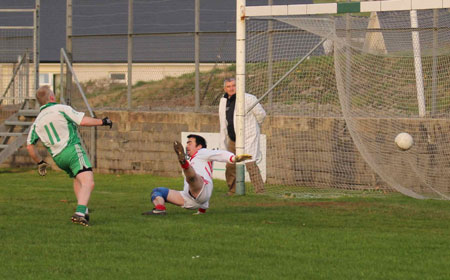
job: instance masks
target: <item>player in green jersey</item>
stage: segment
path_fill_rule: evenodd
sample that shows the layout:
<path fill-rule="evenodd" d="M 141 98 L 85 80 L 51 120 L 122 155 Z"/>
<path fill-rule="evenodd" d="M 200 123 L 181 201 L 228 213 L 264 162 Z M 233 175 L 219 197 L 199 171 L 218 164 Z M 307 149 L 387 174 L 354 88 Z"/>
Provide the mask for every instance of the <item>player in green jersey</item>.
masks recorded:
<path fill-rule="evenodd" d="M 78 201 L 78 204 L 75 212 L 71 219 L 73 223 L 80 224 L 85 226 L 89 226 L 88 204 L 91 193 L 94 187 L 94 178 L 91 164 L 86 153 L 82 147 L 77 132 L 77 126 L 107 126 L 112 127 L 112 121 L 107 117 L 100 119 L 92 118 L 87 116 L 82 112 L 78 112 L 69 106 L 55 103 L 55 95 L 51 89 L 47 86 L 41 86 L 36 93 L 36 98 L 40 105 L 40 112 L 35 121 L 32 125 L 27 140 L 27 149 L 30 156 L 38 165 L 38 171 L 41 176 L 47 175 L 46 169 L 48 165 L 38 153 L 35 145 L 39 139 L 48 150 L 57 166 L 63 170 L 72 178 L 74 178 L 73 185 L 74 191 Z"/>

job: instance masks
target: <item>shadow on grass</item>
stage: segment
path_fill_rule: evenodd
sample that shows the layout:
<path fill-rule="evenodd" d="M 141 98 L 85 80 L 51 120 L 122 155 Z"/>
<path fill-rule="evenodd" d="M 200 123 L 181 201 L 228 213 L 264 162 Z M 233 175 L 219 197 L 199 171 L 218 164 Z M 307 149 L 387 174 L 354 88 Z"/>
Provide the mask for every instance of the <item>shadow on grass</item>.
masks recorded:
<path fill-rule="evenodd" d="M 33 168 L 29 167 L 25 168 L 0 168 L 0 174 L 5 174 L 16 173 L 14 174 L 21 173 L 26 173 L 31 171 L 34 170 Z"/>

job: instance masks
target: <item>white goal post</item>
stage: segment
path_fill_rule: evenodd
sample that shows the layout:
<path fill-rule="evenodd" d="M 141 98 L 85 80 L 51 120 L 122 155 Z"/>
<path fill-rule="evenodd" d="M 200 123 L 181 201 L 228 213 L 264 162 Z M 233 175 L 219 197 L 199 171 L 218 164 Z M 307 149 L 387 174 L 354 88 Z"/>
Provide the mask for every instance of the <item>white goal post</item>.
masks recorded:
<path fill-rule="evenodd" d="M 410 119 L 415 117 L 419 120 L 427 120 L 431 111 L 435 112 L 434 118 L 440 114 L 442 120 L 447 121 L 446 109 L 439 110 L 436 106 L 446 106 L 448 97 L 434 94 L 436 81 L 434 77 L 440 66 L 436 66 L 436 57 L 435 52 L 437 47 L 433 40 L 443 37 L 445 42 L 439 46 L 439 63 L 445 63 L 447 51 L 450 47 L 450 39 L 447 43 L 446 27 L 444 23 L 440 25 L 444 31 L 440 33 L 439 27 L 424 27 L 424 22 L 429 23 L 433 18 L 418 19 L 418 13 L 427 10 L 442 10 L 450 8 L 450 0 L 395 0 L 360 2 L 282 5 L 246 6 L 246 0 L 237 0 L 236 13 L 236 89 L 237 95 L 236 104 L 236 154 L 244 153 L 245 128 L 244 123 L 245 112 L 244 95 L 246 91 L 246 77 L 249 77 L 246 67 L 247 60 L 246 39 L 247 33 L 246 20 L 268 20 L 279 19 L 283 24 L 298 27 L 297 31 L 288 30 L 283 32 L 300 33 L 306 22 L 306 32 L 314 33 L 322 39 L 310 42 L 309 47 L 316 44 L 323 45 L 325 54 L 330 53 L 326 49 L 325 43 L 328 37 L 324 30 L 317 31 L 313 25 L 314 16 L 362 13 L 408 12 L 409 18 L 403 18 L 403 23 L 408 22 L 408 26 L 395 27 L 390 26 L 383 29 L 393 33 L 398 29 L 402 29 L 403 34 L 409 33 L 409 39 L 397 42 L 408 44 L 411 52 L 405 50 L 406 55 L 397 50 L 395 54 L 376 54 L 377 58 L 368 58 L 362 57 L 374 54 L 363 50 L 368 46 L 361 47 L 361 53 L 353 52 L 352 46 L 341 43 L 341 49 L 346 49 L 340 53 L 340 58 L 333 59 L 337 65 L 337 59 L 342 66 L 336 65 L 332 69 L 336 76 L 336 87 L 339 92 L 339 99 L 341 104 L 343 117 L 346 123 L 346 128 L 350 133 L 353 141 L 364 159 L 377 174 L 391 187 L 404 194 L 418 198 L 424 198 L 433 197 L 449 199 L 450 188 L 440 186 L 442 178 L 435 174 L 436 171 L 425 169 L 420 163 L 410 165 L 419 178 L 415 181 L 420 181 L 420 187 L 412 189 L 395 179 L 395 174 L 382 169 L 383 161 L 373 155 L 377 149 L 382 153 L 389 154 L 391 147 L 386 147 L 390 140 L 386 140 L 381 148 L 374 146 L 371 139 L 364 139 L 361 131 L 368 128 L 362 128 L 362 122 L 366 123 L 379 121 L 381 114 L 367 111 L 361 104 L 368 104 L 367 100 L 374 97 L 364 91 L 360 96 L 356 95 L 344 96 L 349 89 L 348 80 L 352 80 L 352 71 L 364 71 L 376 66 L 377 61 L 384 58 L 394 64 L 398 61 L 391 57 L 399 57 L 398 62 L 404 62 L 404 57 L 409 57 L 400 71 L 406 72 L 405 77 L 399 82 L 404 88 L 394 88 L 406 92 L 413 88 L 409 81 L 412 73 L 414 77 L 415 108 L 411 108 L 410 104 L 400 104 L 401 109 L 389 107 L 387 115 L 392 114 L 396 118 Z M 428 135 L 423 137 L 424 143 L 416 143 L 417 149 L 399 155 L 398 162 L 413 161 L 419 162 L 427 156 L 429 161 L 437 161 L 434 152 L 428 152 L 424 146 L 433 144 L 439 149 L 443 148 L 433 138 L 428 130 L 424 129 Z M 273 87 L 269 86 L 261 87 L 262 91 L 256 94 L 261 100 L 288 75 L 302 62 L 310 58 L 311 51 L 299 60 L 289 62 L 289 67 L 286 66 L 285 75 L 279 74 Z M 245 194 L 244 179 L 244 165 L 239 165 L 237 169 L 237 194 Z M 267 46 L 272 39 L 261 39 L 262 52 L 267 52 L 273 45 Z M 411 127 L 410 123 L 405 122 L 392 129 L 391 134 L 400 129 Z M 430 62 L 431 52 L 433 52 L 433 73 L 425 69 Z M 272 28 L 269 23 L 265 26 L 256 28 L 253 33 L 263 33 L 263 28 Z M 431 85 L 431 79 L 433 79 L 433 96 L 427 94 L 427 85 Z M 272 61 L 263 63 L 261 59 L 251 67 L 255 68 L 260 67 L 264 63 L 272 65 Z M 319 21 L 325 22 L 334 28 L 334 21 L 322 17 Z M 446 85 L 443 77 L 439 77 L 440 87 L 445 90 Z M 353 60 L 359 63 L 368 63 L 363 67 L 352 66 Z M 443 157 L 438 164 L 447 165 L 447 159 Z M 387 76 L 392 75 L 392 69 L 385 69 Z M 302 17 L 306 20 L 299 24 L 296 18 Z M 279 64 L 286 62 L 286 58 L 280 58 Z M 283 100 L 284 104 L 290 104 L 291 100 Z M 380 62 L 381 67 L 387 68 L 384 62 Z M 380 25 L 372 23 L 364 28 L 371 28 L 370 25 Z M 303 104 L 296 109 L 304 110 Z M 250 79 L 256 79 L 252 72 Z M 389 95 L 389 89 L 382 89 L 387 91 L 385 95 Z M 428 34 L 436 34 L 434 39 Z M 272 66 L 268 66 L 268 71 L 272 71 Z M 406 169 L 401 174 L 407 176 Z M 284 166 L 280 165 L 279 170 L 283 170 Z M 326 108 L 324 104 L 319 104 L 322 108 Z M 369 115 L 375 119 L 366 119 Z M 404 96 L 405 100 L 412 98 Z M 371 76 L 369 72 L 364 75 Z M 414 111 L 414 116 L 409 114 Z M 319 76 L 315 79 L 323 79 Z M 441 98 L 438 102 L 435 98 Z M 371 110 L 375 105 L 371 104 Z M 285 51 L 289 52 L 287 46 Z M 353 112 L 357 111 L 360 115 Z M 272 36 L 267 34 L 268 38 Z M 379 104 L 376 106 L 385 106 Z M 448 162 L 450 166 L 450 157 Z M 357 61 L 359 59 L 364 62 Z"/>

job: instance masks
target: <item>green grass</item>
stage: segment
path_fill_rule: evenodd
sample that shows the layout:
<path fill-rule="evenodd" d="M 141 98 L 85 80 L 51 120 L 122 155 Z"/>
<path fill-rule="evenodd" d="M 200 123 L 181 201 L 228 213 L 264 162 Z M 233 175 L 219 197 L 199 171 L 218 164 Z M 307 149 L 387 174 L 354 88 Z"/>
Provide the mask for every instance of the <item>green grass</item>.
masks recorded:
<path fill-rule="evenodd" d="M 349 197 L 334 199 L 286 199 L 253 195 L 225 197 L 225 182 L 217 181 L 208 214 L 194 217 L 190 211 L 169 205 L 167 217 L 143 216 L 139 213 L 150 209 L 149 197 L 151 189 L 157 186 L 179 188 L 182 183 L 181 178 L 165 178 L 146 175 L 108 175 L 96 174 L 96 186 L 91 199 L 91 227 L 87 228 L 72 224 L 69 220 L 76 204 L 71 186 L 71 180 L 61 172 L 51 172 L 45 177 L 39 177 L 34 170 L 0 169 L 0 264 L 0 279 L 391 279 L 450 279 L 450 205 L 449 201 L 417 200 L 395 194 L 365 198 Z"/>

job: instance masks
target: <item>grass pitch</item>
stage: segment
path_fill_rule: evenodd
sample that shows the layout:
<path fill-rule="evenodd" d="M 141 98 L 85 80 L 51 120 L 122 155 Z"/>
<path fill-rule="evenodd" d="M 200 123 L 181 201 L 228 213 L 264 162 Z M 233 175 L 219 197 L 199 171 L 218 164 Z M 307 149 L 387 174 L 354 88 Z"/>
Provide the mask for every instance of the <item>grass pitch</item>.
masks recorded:
<path fill-rule="evenodd" d="M 242 279 L 450 279 L 450 201 L 417 200 L 395 194 L 372 198 L 352 197 L 329 199 L 287 199 L 253 195 L 225 197 L 225 182 L 217 181 L 208 214 L 194 217 L 190 211 L 168 205 L 168 216 L 142 216 L 141 212 L 151 209 L 149 198 L 151 189 L 160 185 L 178 189 L 182 186 L 182 178 L 165 178 L 146 175 L 95 175 L 96 187 L 91 198 L 91 227 L 83 227 L 69 222 L 76 204 L 71 181 L 63 172 L 51 172 L 45 177 L 39 177 L 35 170 L 0 169 L 0 264 L 0 279 Z"/>

